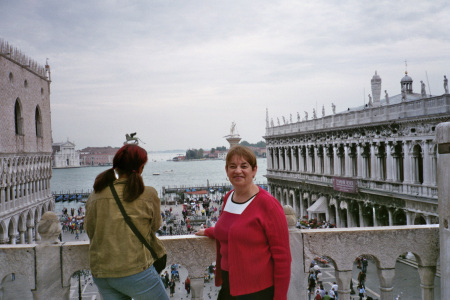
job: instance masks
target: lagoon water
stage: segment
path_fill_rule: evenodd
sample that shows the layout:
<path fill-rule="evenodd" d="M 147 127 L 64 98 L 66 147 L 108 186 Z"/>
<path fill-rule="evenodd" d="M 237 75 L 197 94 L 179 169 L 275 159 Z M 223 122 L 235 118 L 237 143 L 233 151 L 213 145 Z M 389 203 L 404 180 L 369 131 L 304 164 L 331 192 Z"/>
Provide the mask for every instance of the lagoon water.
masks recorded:
<path fill-rule="evenodd" d="M 217 185 L 229 184 L 226 177 L 224 160 L 206 160 L 184 161 L 175 162 L 170 160 L 178 153 L 149 153 L 149 160 L 144 169 L 143 176 L 145 185 L 153 186 L 158 192 L 161 199 L 162 187 L 186 186 L 201 185 L 205 186 L 209 183 L 210 186 Z M 51 189 L 53 193 L 80 192 L 88 192 L 92 191 L 92 187 L 96 176 L 103 171 L 111 167 L 109 166 L 101 167 L 87 167 L 67 169 L 53 169 L 53 175 L 51 181 Z M 258 171 L 256 177 L 256 183 L 266 184 L 268 180 L 263 176 L 266 174 L 267 166 L 265 157 L 257 159 L 258 167 Z M 157 172 L 161 175 L 152 175 Z"/>

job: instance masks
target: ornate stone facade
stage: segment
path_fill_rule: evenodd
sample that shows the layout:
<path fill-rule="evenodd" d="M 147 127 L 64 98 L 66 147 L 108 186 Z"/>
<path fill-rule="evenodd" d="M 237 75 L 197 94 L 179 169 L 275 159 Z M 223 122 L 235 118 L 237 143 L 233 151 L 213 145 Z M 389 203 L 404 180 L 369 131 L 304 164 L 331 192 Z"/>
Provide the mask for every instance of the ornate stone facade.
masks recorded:
<path fill-rule="evenodd" d="M 376 73 L 372 79 L 372 88 L 374 104 L 349 109 L 337 114 L 333 103 L 333 114 L 317 119 L 300 121 L 282 125 L 266 127 L 268 182 L 272 194 L 283 204 L 289 204 L 294 208 L 298 217 L 306 216 L 334 224 L 338 227 L 353 227 L 428 224 L 438 224 L 437 159 L 438 155 L 435 140 L 435 129 L 439 123 L 447 121 L 450 115 L 450 98 L 448 94 L 434 96 L 412 93 L 412 78 L 406 75 L 401 81 L 401 87 L 407 92 L 380 100 L 381 78 Z"/>
<path fill-rule="evenodd" d="M 40 238 L 36 228 L 42 215 L 46 212 L 54 209 L 54 201 L 50 191 L 51 167 L 51 127 L 50 104 L 50 66 L 43 67 L 3 40 L 0 40 L 0 166 L 0 243 L 32 243 Z"/>

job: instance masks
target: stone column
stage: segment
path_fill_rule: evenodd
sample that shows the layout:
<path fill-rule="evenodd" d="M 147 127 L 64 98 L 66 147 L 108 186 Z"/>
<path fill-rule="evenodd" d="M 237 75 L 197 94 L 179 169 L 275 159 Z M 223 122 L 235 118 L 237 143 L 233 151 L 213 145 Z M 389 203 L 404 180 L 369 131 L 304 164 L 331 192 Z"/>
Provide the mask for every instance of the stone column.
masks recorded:
<path fill-rule="evenodd" d="M 317 144 L 314 148 L 314 155 L 315 169 L 315 173 L 317 174 L 321 174 L 321 167 L 319 153 L 319 149 Z"/>
<path fill-rule="evenodd" d="M 61 259 L 56 259 L 62 254 L 58 237 L 61 232 L 61 226 L 58 218 L 54 212 L 46 212 L 41 219 L 39 228 L 39 232 L 42 237 L 42 241 L 36 246 L 36 289 L 32 290 L 34 299 L 70 299 L 70 286 L 63 286 L 61 283 L 61 274 L 60 270 L 62 270 Z"/>
<path fill-rule="evenodd" d="M 358 203 L 359 211 L 359 227 L 365 227 L 365 224 L 363 216 L 363 203 Z"/>
<path fill-rule="evenodd" d="M 372 207 L 373 215 L 373 225 L 374 227 L 378 226 L 378 224 L 376 216 L 376 211 L 375 206 Z"/>
<path fill-rule="evenodd" d="M 10 234 L 9 236 L 10 240 L 10 244 L 15 245 L 16 243 L 16 239 L 17 235 L 15 234 Z"/>
<path fill-rule="evenodd" d="M 4 212 L 5 210 L 6 212 L 5 203 L 5 190 L 6 192 L 5 188 L 1 187 L 0 188 L 0 211 Z"/>
<path fill-rule="evenodd" d="M 359 178 L 363 178 L 363 173 L 364 175 L 363 168 L 363 159 L 362 154 L 363 150 L 362 148 L 362 144 L 357 144 L 357 173 L 358 171 L 357 177 Z"/>
<path fill-rule="evenodd" d="M 19 231 L 20 240 L 19 243 L 22 244 L 26 244 L 25 235 L 25 231 Z"/>
<path fill-rule="evenodd" d="M 300 209 L 300 213 L 299 217 L 301 218 L 302 217 L 305 215 L 306 208 L 304 208 L 303 196 L 303 192 L 301 189 L 299 192 L 300 205 L 299 203 Z"/>
<path fill-rule="evenodd" d="M 28 244 L 32 244 L 33 242 L 33 227 L 27 227 L 27 242 Z"/>
<path fill-rule="evenodd" d="M 392 209 L 388 208 L 387 211 L 388 209 L 389 226 L 393 226 L 393 214 Z"/>
<path fill-rule="evenodd" d="M 393 181 L 394 165 L 394 163 L 391 151 L 392 143 L 393 142 L 389 142 L 386 146 L 386 181 Z"/>
<path fill-rule="evenodd" d="M 299 149 L 299 171 L 300 173 L 304 172 L 305 168 L 304 158 L 303 154 L 305 154 L 305 152 L 303 150 Z"/>
<path fill-rule="evenodd" d="M 340 159 L 337 154 L 338 154 L 338 150 L 339 144 L 335 144 L 337 145 L 333 145 L 333 149 L 334 165 L 334 175 L 340 175 Z"/>
<path fill-rule="evenodd" d="M 403 143 L 404 161 L 404 183 L 408 184 L 412 183 L 412 174 L 411 162 L 412 164 L 409 148 L 411 141 L 407 141 Z"/>
<path fill-rule="evenodd" d="M 190 278 L 191 282 L 191 299 L 194 300 L 203 300 L 203 294 L 204 282 L 204 278 L 202 277 L 198 278 Z"/>
<path fill-rule="evenodd" d="M 349 153 L 350 153 L 349 149 L 350 145 L 349 144 L 345 144 L 344 146 L 345 156 L 344 154 L 345 166 L 345 176 L 352 176 L 351 165 L 351 159 Z"/>
<path fill-rule="evenodd" d="M 420 276 L 422 292 L 422 300 L 433 300 L 434 298 L 434 282 L 436 271 L 436 267 L 434 266 L 422 266 L 418 265 L 418 271 Z M 441 277 L 445 280 L 441 280 L 441 284 L 442 286 L 442 281 L 449 281 L 445 279 L 446 277 Z M 442 293 L 441 295 L 441 299 L 445 299 L 446 298 L 442 298 Z"/>
<path fill-rule="evenodd" d="M 450 176 L 450 122 L 440 123 L 436 128 L 436 135 L 435 140 L 438 147 L 437 175 L 438 187 L 439 224 L 440 242 L 440 266 L 441 278 L 446 278 L 447 280 L 441 280 L 441 289 L 440 291 L 441 299 L 450 299 L 450 281 L 447 279 L 450 278 L 450 250 L 450 230 L 449 226 L 450 220 L 450 200 L 450 185 L 448 184 Z"/>
<path fill-rule="evenodd" d="M 312 161 L 311 157 L 312 155 L 313 157 L 314 153 L 311 153 L 311 147 L 307 146 L 306 149 L 306 155 L 307 171 L 311 173 L 312 173 L 313 168 L 312 167 Z M 314 150 L 312 151 L 314 152 Z"/>
<path fill-rule="evenodd" d="M 378 170 L 376 152 L 376 144 L 374 143 L 373 142 L 370 146 L 370 151 L 371 151 L 370 155 L 371 173 L 370 179 L 375 180 L 377 179 L 378 175 Z"/>
<path fill-rule="evenodd" d="M 413 214 L 415 213 L 408 211 L 406 211 L 406 217 L 407 221 L 406 219 L 407 224 L 405 225 L 414 225 L 412 224 L 413 220 Z"/>
<path fill-rule="evenodd" d="M 335 270 L 336 284 L 337 282 L 338 288 L 338 294 L 339 300 L 350 300 L 350 282 L 352 279 L 352 270 Z M 298 299 L 296 298 L 291 298 L 294 299 Z"/>
<path fill-rule="evenodd" d="M 380 300 L 390 300 L 394 299 L 393 290 L 393 280 L 395 276 L 395 269 L 379 269 L 377 268 L 378 275 L 380 282 Z"/>
<path fill-rule="evenodd" d="M 347 226 L 348 228 L 353 227 L 354 227 L 354 223 L 353 218 L 350 211 L 350 201 L 346 201 L 347 205 L 346 215 L 347 221 Z"/>
<path fill-rule="evenodd" d="M 273 169 L 277 170 L 278 168 L 278 149 L 276 148 L 274 148 L 273 153 L 274 162 Z"/>
<path fill-rule="evenodd" d="M 272 161 L 272 148 L 267 148 L 266 158 L 267 164 L 267 169 L 271 169 L 272 167 L 271 163 Z"/>
<path fill-rule="evenodd" d="M 335 198 L 335 203 L 336 203 L 335 207 L 336 223 L 336 227 L 339 228 L 341 227 L 340 221 L 341 222 L 339 213 L 340 211 L 339 207 L 340 203 L 340 200 L 336 199 Z"/>
<path fill-rule="evenodd" d="M 307 283 L 308 273 L 305 273 L 304 268 L 304 251 L 302 238 L 301 231 L 295 227 L 296 223 L 296 217 L 291 207 L 287 206 L 283 207 L 285 213 L 288 226 L 289 234 L 289 240 L 292 258 L 291 265 L 291 275 L 287 298 L 290 299 L 306 299 L 307 295 Z"/>
<path fill-rule="evenodd" d="M 293 171 L 297 172 L 299 171 L 298 168 L 298 151 L 297 146 L 293 146 L 292 149 L 292 162 L 293 166 L 292 167 Z"/>
<path fill-rule="evenodd" d="M 429 150 L 430 150 L 430 141 L 424 141 L 422 151 L 423 149 L 423 185 L 424 185 L 428 186 L 432 184 L 432 157 Z"/>

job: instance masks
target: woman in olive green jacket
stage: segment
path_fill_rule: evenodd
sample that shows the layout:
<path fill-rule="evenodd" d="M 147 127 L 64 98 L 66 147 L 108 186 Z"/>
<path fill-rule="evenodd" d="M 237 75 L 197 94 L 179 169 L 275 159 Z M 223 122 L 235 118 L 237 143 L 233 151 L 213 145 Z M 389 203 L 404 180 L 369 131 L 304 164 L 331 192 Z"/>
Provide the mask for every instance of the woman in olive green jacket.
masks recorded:
<path fill-rule="evenodd" d="M 94 281 L 105 300 L 114 299 L 169 299 L 159 276 L 153 266 L 154 260 L 150 252 L 127 225 L 109 187 L 112 182 L 127 213 L 136 227 L 159 257 L 165 255 L 165 249 L 154 233 L 161 227 L 160 200 L 154 187 L 145 186 L 141 175 L 145 164 L 148 160 L 146 151 L 137 145 L 127 144 L 118 150 L 113 160 L 113 168 L 107 170 L 97 176 L 94 185 L 94 190 L 89 197 L 86 206 L 85 228 L 90 240 L 89 254 L 90 266 Z"/>

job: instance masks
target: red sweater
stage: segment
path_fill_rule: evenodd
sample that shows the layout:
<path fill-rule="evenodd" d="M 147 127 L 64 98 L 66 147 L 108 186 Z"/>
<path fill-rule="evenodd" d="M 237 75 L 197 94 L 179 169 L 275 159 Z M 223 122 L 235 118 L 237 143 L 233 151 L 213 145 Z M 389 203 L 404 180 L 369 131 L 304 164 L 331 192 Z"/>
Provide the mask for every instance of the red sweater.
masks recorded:
<path fill-rule="evenodd" d="M 274 286 L 274 300 L 286 300 L 290 281 L 291 257 L 287 222 L 283 209 L 278 201 L 266 191 L 260 188 L 260 192 L 233 224 L 229 230 L 228 243 L 228 254 L 230 289 L 230 293 L 234 296 L 249 294 Z M 220 242 L 216 239 L 216 276 L 215 283 L 217 287 L 222 284 L 221 271 L 221 265 Z M 215 239 L 214 227 L 205 230 L 206 235 Z M 224 207 L 230 193 L 225 196 Z"/>

